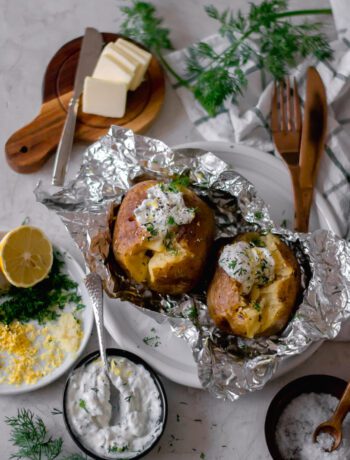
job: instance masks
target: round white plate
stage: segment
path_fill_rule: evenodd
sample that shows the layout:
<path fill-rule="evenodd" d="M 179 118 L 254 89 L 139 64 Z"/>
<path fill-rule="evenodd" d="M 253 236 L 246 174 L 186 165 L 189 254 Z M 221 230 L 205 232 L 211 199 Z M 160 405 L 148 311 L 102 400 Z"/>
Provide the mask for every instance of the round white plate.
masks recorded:
<path fill-rule="evenodd" d="M 55 245 L 62 255 L 65 263 L 65 270 L 68 274 L 78 285 L 78 289 L 85 307 L 81 312 L 81 316 L 83 331 L 83 335 L 79 349 L 76 353 L 67 355 L 61 366 L 55 369 L 49 374 L 36 383 L 31 385 L 25 384 L 18 386 L 7 384 L 0 384 L 0 395 L 6 395 L 24 393 L 36 390 L 45 386 L 51 383 L 63 375 L 78 359 L 80 357 L 86 346 L 91 334 L 94 321 L 93 313 L 89 296 L 84 283 L 85 274 L 78 262 L 65 250 Z"/>
<path fill-rule="evenodd" d="M 136 353 L 144 359 L 159 372 L 174 382 L 197 388 L 201 388 L 191 350 L 185 341 L 176 337 L 172 333 L 169 325 L 165 324 L 160 325 L 127 302 L 123 302 L 107 298 L 105 302 L 105 324 L 108 330 L 120 347 Z M 213 153 L 223 160 L 232 165 L 234 169 L 254 184 L 259 194 L 269 206 L 271 215 L 277 225 L 287 221 L 287 226 L 291 227 L 293 220 L 293 195 L 288 171 L 282 161 L 271 155 L 249 147 L 217 142 L 195 142 L 174 147 L 174 149 L 181 148 L 200 148 Z M 320 193 L 316 191 L 313 210 L 311 214 L 310 229 L 325 228 L 340 234 L 339 225 L 328 204 Z M 315 352 L 322 342 L 312 344 L 303 354 L 287 359 L 277 371 L 276 376 L 287 372 L 300 364 Z"/>

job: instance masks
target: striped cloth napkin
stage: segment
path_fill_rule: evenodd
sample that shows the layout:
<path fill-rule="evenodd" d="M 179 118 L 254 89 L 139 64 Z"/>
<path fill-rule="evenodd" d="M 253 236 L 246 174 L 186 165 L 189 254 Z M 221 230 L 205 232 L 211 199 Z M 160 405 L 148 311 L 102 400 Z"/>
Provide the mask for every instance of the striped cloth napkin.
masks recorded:
<path fill-rule="evenodd" d="M 350 238 L 350 76 L 350 7 L 349 0 L 331 0 L 338 39 L 331 43 L 334 53 L 334 60 L 327 62 L 319 62 L 315 59 L 309 59 L 297 67 L 293 75 L 297 79 L 302 104 L 305 97 L 305 78 L 307 69 L 311 64 L 317 68 L 326 87 L 329 108 L 328 129 L 325 151 L 321 163 L 317 187 L 329 203 L 339 221 L 343 238 Z M 246 144 L 279 155 L 274 149 L 270 128 L 270 111 L 273 86 L 273 81 L 265 82 L 261 72 L 254 63 L 250 61 L 244 70 L 248 78 L 248 88 L 243 97 L 239 99 L 237 104 L 227 101 L 219 114 L 213 118 L 209 117 L 190 92 L 183 87 L 175 87 L 189 117 L 204 138 L 211 141 L 215 140 Z M 185 75 L 185 60 L 188 50 L 184 49 L 167 54 L 168 60 L 180 75 Z M 209 43 L 218 53 L 228 46 L 227 41 L 219 35 L 213 35 L 202 41 Z"/>

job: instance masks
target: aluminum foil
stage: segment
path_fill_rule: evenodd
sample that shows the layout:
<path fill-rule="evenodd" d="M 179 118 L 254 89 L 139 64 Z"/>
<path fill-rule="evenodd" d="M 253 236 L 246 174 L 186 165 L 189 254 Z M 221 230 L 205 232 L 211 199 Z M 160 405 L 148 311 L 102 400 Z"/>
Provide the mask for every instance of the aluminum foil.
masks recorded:
<path fill-rule="evenodd" d="M 331 232 L 319 230 L 311 234 L 300 234 L 281 228 L 276 228 L 270 217 L 268 208 L 257 194 L 254 186 L 211 152 L 189 149 L 174 152 L 161 141 L 136 135 L 131 131 L 113 125 L 108 134 L 90 147 L 85 152 L 80 170 L 75 179 L 58 192 L 51 194 L 40 185 L 35 190 L 37 200 L 58 213 L 73 238 L 83 253 L 89 269 L 100 275 L 109 296 L 129 301 L 160 322 L 169 321 L 175 334 L 190 343 L 198 369 L 199 378 L 203 386 L 218 397 L 234 400 L 244 393 L 261 389 L 271 378 L 283 361 L 306 350 L 313 342 L 334 338 L 339 333 L 342 322 L 350 317 L 350 246 Z M 132 185 L 147 178 L 166 179 L 178 174 L 189 174 L 192 189 L 215 209 L 216 227 L 216 239 L 231 237 L 242 231 L 271 231 L 280 235 L 294 250 L 302 270 L 303 294 L 296 312 L 281 335 L 253 340 L 240 338 L 227 334 L 216 328 L 209 316 L 206 304 L 206 288 L 208 280 L 204 279 L 199 288 L 193 292 L 180 296 L 159 295 L 128 279 L 117 265 L 111 254 L 111 233 L 116 213 L 123 197 Z"/>

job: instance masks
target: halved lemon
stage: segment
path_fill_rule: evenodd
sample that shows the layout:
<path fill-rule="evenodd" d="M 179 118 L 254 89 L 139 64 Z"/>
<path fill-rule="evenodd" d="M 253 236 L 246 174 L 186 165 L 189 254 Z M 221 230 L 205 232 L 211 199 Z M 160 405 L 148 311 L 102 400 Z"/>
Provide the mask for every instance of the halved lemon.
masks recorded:
<path fill-rule="evenodd" d="M 31 287 L 44 279 L 49 273 L 51 269 L 53 261 L 53 253 L 52 244 L 40 229 L 32 226 L 25 225 L 16 228 L 6 234 L 0 243 L 0 266 L 1 270 L 9 282 L 14 286 L 26 288 Z"/>

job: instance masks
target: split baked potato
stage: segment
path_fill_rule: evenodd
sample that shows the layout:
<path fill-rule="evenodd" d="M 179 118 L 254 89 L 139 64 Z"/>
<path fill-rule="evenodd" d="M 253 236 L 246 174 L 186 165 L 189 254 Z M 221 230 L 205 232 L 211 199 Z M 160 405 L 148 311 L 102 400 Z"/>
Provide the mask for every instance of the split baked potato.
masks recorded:
<path fill-rule="evenodd" d="M 248 338 L 263 336 L 270 336 L 278 333 L 285 327 L 296 304 L 301 286 L 301 277 L 299 265 L 293 252 L 278 236 L 271 234 L 263 235 L 253 232 L 238 235 L 232 243 L 243 241 L 254 247 L 255 245 L 267 248 L 274 261 L 274 278 L 265 284 L 255 283 L 248 294 L 243 292 L 241 283 L 232 277 L 218 264 L 213 278 L 209 286 L 207 294 L 207 302 L 210 315 L 218 327 L 232 334 Z"/>
<path fill-rule="evenodd" d="M 201 277 L 208 253 L 214 238 L 215 226 L 214 214 L 207 204 L 188 188 L 183 186 L 180 187 L 186 207 L 196 210 L 193 220 L 185 225 L 174 226 L 169 233 L 170 237 L 166 241 L 151 237 L 148 231 L 138 221 L 135 216 L 135 211 L 147 197 L 148 189 L 163 183 L 153 180 L 148 180 L 139 183 L 132 187 L 125 196 L 118 211 L 113 234 L 113 251 L 115 259 L 131 279 L 146 285 L 151 289 L 162 294 L 179 294 L 188 292 L 195 287 Z"/>

